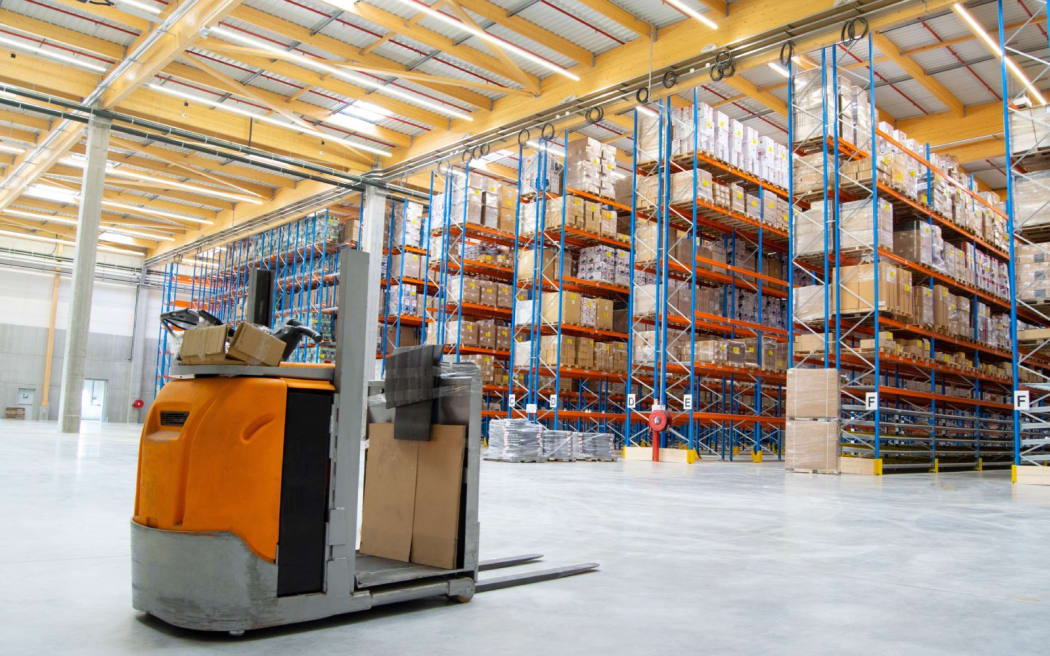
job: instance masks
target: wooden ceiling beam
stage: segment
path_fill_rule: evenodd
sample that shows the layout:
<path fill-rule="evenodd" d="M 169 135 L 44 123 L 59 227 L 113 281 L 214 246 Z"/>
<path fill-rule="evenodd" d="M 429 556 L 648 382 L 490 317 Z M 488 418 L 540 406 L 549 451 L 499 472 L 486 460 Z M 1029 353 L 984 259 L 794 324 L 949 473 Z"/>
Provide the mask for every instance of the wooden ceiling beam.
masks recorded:
<path fill-rule="evenodd" d="M 516 14 L 512 15 L 505 9 L 489 0 L 456 0 L 462 7 L 476 14 L 505 27 L 525 37 L 585 66 L 590 66 L 593 62 L 594 57 L 593 53 L 585 48 L 538 25 Z"/>
<path fill-rule="evenodd" d="M 926 72 L 918 62 L 911 58 L 902 54 L 898 46 L 884 34 L 878 33 L 873 33 L 872 38 L 874 46 L 882 52 L 931 94 L 947 107 L 951 115 L 962 116 L 964 104 L 949 90 L 931 75 Z"/>
<path fill-rule="evenodd" d="M 115 5 L 87 3 L 77 0 L 48 0 L 48 4 L 56 5 L 72 10 L 75 14 L 87 15 L 98 19 L 106 23 L 121 25 L 142 33 L 147 32 L 152 29 L 154 23 L 138 16 L 124 11 Z"/>
<path fill-rule="evenodd" d="M 326 75 L 296 63 L 282 59 L 275 53 L 248 54 L 249 49 L 239 48 L 214 39 L 209 39 L 200 43 L 201 47 L 230 56 L 244 64 L 260 70 L 268 71 L 312 87 L 330 91 L 330 95 L 339 95 L 355 100 L 363 100 L 386 109 L 395 114 L 428 125 L 441 125 L 447 121 L 445 116 L 402 100 L 381 94 L 330 75 Z M 337 66 L 343 62 L 325 60 L 328 65 Z M 380 138 L 381 129 L 377 129 L 373 136 Z M 288 97 L 281 97 L 288 103 Z"/>
<path fill-rule="evenodd" d="M 478 67 L 496 73 L 503 69 L 502 62 L 497 58 L 465 45 L 458 43 L 451 38 L 416 25 L 409 24 L 399 16 L 366 3 L 356 2 L 345 7 L 345 11 L 389 30 L 406 36 L 423 44 Z M 540 88 L 540 79 L 528 73 L 526 79 L 529 87 Z"/>
<path fill-rule="evenodd" d="M 639 36 L 648 39 L 655 30 L 653 26 L 608 0 L 580 0 L 580 3 L 618 24 L 632 31 Z"/>
<path fill-rule="evenodd" d="M 489 51 L 502 64 L 500 72 L 518 83 L 524 88 L 535 93 L 539 93 L 540 83 L 538 79 L 525 73 L 520 67 L 508 54 L 505 48 L 498 44 L 493 43 L 487 40 L 481 40 L 483 48 Z M 485 32 L 455 0 L 444 0 L 452 9 L 459 21 L 465 25 L 481 32 Z"/>
<path fill-rule="evenodd" d="M 366 53 L 344 42 L 320 33 L 314 34 L 310 29 L 245 5 L 233 11 L 232 16 L 282 36 L 294 42 L 307 42 L 318 48 L 350 62 L 392 68 L 405 71 L 408 67 L 393 60 L 371 53 Z M 424 84 L 429 88 L 473 106 L 489 108 L 491 101 L 488 97 L 463 88 L 436 87 L 430 84 Z"/>
<path fill-rule="evenodd" d="M 122 59 L 126 53 L 125 48 L 117 43 L 75 30 L 63 27 L 5 9 L 0 8 L 0 23 L 9 28 L 25 32 L 78 49 L 86 51 L 116 60 Z"/>

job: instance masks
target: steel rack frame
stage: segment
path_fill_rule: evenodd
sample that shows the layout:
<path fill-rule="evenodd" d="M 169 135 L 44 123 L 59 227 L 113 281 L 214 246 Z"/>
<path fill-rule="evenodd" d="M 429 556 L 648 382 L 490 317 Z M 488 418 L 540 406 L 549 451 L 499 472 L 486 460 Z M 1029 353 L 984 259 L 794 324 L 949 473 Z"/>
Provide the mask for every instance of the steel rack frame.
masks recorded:
<path fill-rule="evenodd" d="M 501 362 L 509 359 L 511 354 L 500 350 L 464 345 L 460 339 L 464 318 L 511 320 L 512 310 L 463 302 L 463 292 L 467 274 L 474 273 L 500 280 L 508 273 L 498 267 L 467 258 L 467 245 L 495 244 L 509 246 L 512 238 L 505 233 L 468 221 L 470 184 L 472 176 L 478 175 L 466 161 L 461 167 L 449 164 L 431 172 L 429 206 L 426 231 L 430 238 L 426 246 L 424 266 L 428 276 L 425 295 L 426 307 L 423 317 L 423 338 L 427 343 L 444 344 L 445 359 L 459 363 L 466 356 L 489 356 Z M 486 383 L 482 387 L 483 399 L 483 433 L 487 434 L 488 420 L 506 415 L 505 387 Z M 449 338 L 451 326 L 455 327 L 455 341 Z M 488 409 L 493 405 L 500 405 L 500 410 Z"/>
<path fill-rule="evenodd" d="M 787 249 L 787 231 L 774 227 L 775 216 L 767 215 L 766 194 L 787 198 L 789 192 L 715 157 L 702 146 L 699 89 L 693 89 L 691 108 L 679 112 L 667 98 L 654 110 L 635 112 L 634 184 L 632 222 L 632 274 L 653 278 L 651 291 L 632 282 L 631 372 L 627 403 L 634 406 L 629 436 L 641 445 L 650 442 L 657 460 L 659 449 L 674 446 L 688 450 L 687 462 L 705 454 L 730 461 L 746 450 L 754 461 L 761 462 L 763 454 L 782 457 L 784 374 L 773 371 L 776 363 L 764 361 L 764 341 L 787 339 L 787 329 L 765 326 L 765 304 L 788 298 L 788 283 L 764 272 L 765 257 L 769 248 Z M 699 336 L 733 339 L 746 336 L 756 338 L 757 367 L 750 367 L 699 361 L 696 345 Z M 736 183 L 758 197 L 758 215 L 715 204 L 716 199 L 699 197 L 701 171 L 719 182 Z M 656 444 L 649 439 L 644 408 L 670 411 L 673 421 Z M 698 284 L 720 289 L 719 309 L 701 306 L 697 297 Z M 757 312 L 754 322 L 737 316 L 738 303 L 744 293 L 754 293 Z M 725 262 L 697 254 L 701 237 L 721 246 Z M 651 361 L 634 346 L 649 328 L 653 332 Z M 654 248 L 639 241 L 639 230 L 655 224 L 657 237 Z M 642 150 L 640 133 L 656 131 L 655 152 Z M 676 306 L 672 289 L 684 284 L 689 290 L 688 310 L 681 296 Z M 682 198 L 675 174 L 689 178 L 688 198 Z M 683 150 L 682 140 L 672 148 L 677 133 L 690 135 Z M 653 313 L 637 311 L 639 301 L 653 308 Z"/>
<path fill-rule="evenodd" d="M 206 310 L 227 323 L 235 324 L 245 319 L 248 276 L 253 268 L 273 271 L 273 284 L 271 290 L 272 328 L 290 318 L 298 319 L 321 333 L 324 340 L 318 344 L 301 343 L 288 360 L 296 362 L 330 361 L 334 356 L 334 319 L 338 280 L 338 250 L 342 239 L 356 247 L 361 235 L 339 236 L 343 224 L 325 209 L 299 219 L 208 250 L 195 253 L 190 261 L 180 259 L 166 266 L 162 305 L 164 312 L 177 306 Z M 159 339 L 156 373 L 157 390 L 168 378 L 174 346 L 163 332 Z M 178 292 L 186 292 L 187 299 L 177 299 Z"/>
<path fill-rule="evenodd" d="M 953 242 L 967 244 L 975 252 L 1006 259 L 1004 251 L 935 210 L 935 185 L 951 183 L 962 189 L 965 197 L 991 211 L 997 210 L 974 191 L 972 179 L 966 187 L 931 164 L 928 144 L 920 155 L 879 127 L 875 105 L 872 37 L 868 36 L 822 48 L 817 56 L 790 62 L 790 138 L 797 156 L 819 155 L 817 162 L 791 157 L 791 249 L 789 322 L 802 334 L 817 335 L 824 347 L 801 353 L 793 330 L 788 339 L 793 366 L 831 366 L 839 371 L 842 384 L 841 436 L 843 455 L 872 459 L 871 472 L 976 468 L 1005 464 L 1003 412 L 1010 406 L 987 398 L 993 391 L 1008 391 L 1008 380 L 947 365 L 936 360 L 938 346 L 973 355 L 978 368 L 982 359 L 1006 359 L 1010 354 L 979 342 L 977 320 L 980 303 L 1006 307 L 1005 300 L 962 280 L 952 279 L 929 265 L 911 262 L 880 242 L 879 203 L 892 204 L 893 221 L 911 218 L 946 231 Z M 972 320 L 968 337 L 962 338 L 895 316 L 895 308 L 883 307 L 879 295 L 884 282 L 880 261 L 916 275 L 932 293 L 936 284 L 966 295 Z M 878 162 L 891 150 L 913 160 L 924 171 L 925 197 L 910 197 L 884 180 Z M 886 328 L 929 339 L 929 358 L 905 357 L 884 351 L 881 337 Z M 869 300 L 842 285 L 843 267 L 870 263 L 876 282 Z M 847 230 L 854 212 L 872 212 L 872 231 L 870 243 Z M 800 229 L 813 226 L 823 235 L 822 249 L 801 252 Z M 801 173 L 815 173 L 822 179 L 819 194 L 806 193 L 796 185 Z M 823 301 L 822 317 L 799 314 L 800 301 L 810 303 Z M 819 94 L 819 107 L 797 100 Z M 819 60 L 819 65 L 807 69 L 799 62 Z M 869 338 L 874 346 L 861 349 L 861 338 Z M 847 163 L 859 163 L 849 174 L 843 170 Z M 845 298 L 851 300 L 849 313 L 842 310 Z M 849 82 L 862 93 L 848 94 Z M 866 107 L 859 104 L 862 96 L 867 95 Z M 967 396 L 956 393 L 961 384 Z M 870 161 L 870 179 L 864 169 Z M 845 61 L 865 67 L 844 66 Z"/>
<path fill-rule="evenodd" d="M 1017 81 L 1007 69 L 1007 57 L 1014 66 L 1022 66 L 1036 85 L 1050 74 L 1050 58 L 1045 55 L 1048 38 L 1043 27 L 1049 12 L 1046 0 L 1027 4 L 1023 23 L 1008 26 L 1005 13 L 1021 5 L 1014 0 L 998 0 L 996 4 L 999 47 L 1004 56 L 1000 58 L 1000 69 L 1007 172 L 1007 213 L 1009 244 L 1010 303 L 1012 355 L 1012 482 L 1017 483 L 1046 483 L 1050 478 L 1050 360 L 1050 303 L 1038 293 L 1038 284 L 1029 279 L 1023 287 L 1020 275 L 1026 275 L 1040 255 L 1050 253 L 1050 203 L 1046 200 L 1050 193 L 1050 118 L 1043 98 Z M 1022 50 L 1022 40 L 1043 44 L 1039 56 Z"/>
<path fill-rule="evenodd" d="M 610 386 L 625 380 L 621 374 L 565 366 L 559 345 L 554 363 L 541 360 L 541 341 L 552 336 L 561 345 L 566 337 L 627 341 L 627 335 L 566 323 L 563 313 L 565 292 L 572 292 L 614 298 L 627 298 L 629 288 L 573 277 L 567 271 L 567 254 L 586 246 L 605 245 L 623 249 L 627 245 L 567 225 L 567 204 L 570 199 L 586 200 L 621 212 L 627 208 L 611 200 L 567 186 L 569 132 L 564 132 L 560 139 L 546 138 L 518 147 L 518 200 L 513 248 L 512 280 L 517 292 L 512 314 L 512 345 L 505 417 L 524 417 L 543 422 L 555 430 L 593 431 L 611 433 L 621 446 L 625 441 L 623 425 L 623 396 L 611 392 Z M 542 308 L 544 294 L 556 295 L 557 315 L 555 319 L 545 317 Z M 561 199 L 561 217 L 553 228 L 548 220 L 548 203 L 555 199 Z M 532 276 L 522 276 L 518 264 L 532 252 Z M 563 391 L 562 382 L 573 379 L 578 388 L 574 391 Z M 555 275 L 546 274 L 550 258 L 556 259 Z M 558 168 L 558 162 L 562 165 L 556 178 L 551 172 Z M 526 163 L 531 156 L 535 163 L 529 167 Z"/>

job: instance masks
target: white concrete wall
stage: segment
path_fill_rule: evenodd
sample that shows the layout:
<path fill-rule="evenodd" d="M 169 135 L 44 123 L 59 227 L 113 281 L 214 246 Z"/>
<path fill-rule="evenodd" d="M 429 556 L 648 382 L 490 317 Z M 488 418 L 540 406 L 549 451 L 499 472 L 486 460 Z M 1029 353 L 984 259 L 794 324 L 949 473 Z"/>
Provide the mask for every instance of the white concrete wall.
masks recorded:
<path fill-rule="evenodd" d="M 160 290 L 149 290 L 142 381 L 131 381 L 131 358 L 137 288 L 131 285 L 96 281 L 93 294 L 86 377 L 107 380 L 106 414 L 109 421 L 136 421 L 142 413 L 131 410 L 130 405 L 135 398 L 144 398 L 147 406 L 152 397 L 160 300 Z M 15 404 L 19 388 L 35 388 L 36 404 L 35 417 L 41 401 L 52 284 L 52 274 L 0 267 L 0 406 Z M 63 277 L 60 282 L 56 321 L 56 332 L 50 384 L 50 418 L 56 418 L 71 286 L 69 277 Z"/>

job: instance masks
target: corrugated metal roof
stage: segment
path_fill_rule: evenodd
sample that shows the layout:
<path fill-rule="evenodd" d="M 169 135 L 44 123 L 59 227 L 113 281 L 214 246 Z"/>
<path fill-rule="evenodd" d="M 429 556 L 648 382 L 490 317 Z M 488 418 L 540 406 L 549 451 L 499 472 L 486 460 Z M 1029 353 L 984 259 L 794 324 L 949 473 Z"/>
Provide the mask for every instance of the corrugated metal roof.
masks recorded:
<path fill-rule="evenodd" d="M 130 45 L 138 36 L 138 31 L 117 21 L 118 14 L 113 14 L 113 18 L 107 17 L 104 21 L 96 19 L 86 12 L 78 12 L 74 9 L 43 0 L 31 2 L 3 3 L 3 9 L 20 14 L 125 46 Z"/>

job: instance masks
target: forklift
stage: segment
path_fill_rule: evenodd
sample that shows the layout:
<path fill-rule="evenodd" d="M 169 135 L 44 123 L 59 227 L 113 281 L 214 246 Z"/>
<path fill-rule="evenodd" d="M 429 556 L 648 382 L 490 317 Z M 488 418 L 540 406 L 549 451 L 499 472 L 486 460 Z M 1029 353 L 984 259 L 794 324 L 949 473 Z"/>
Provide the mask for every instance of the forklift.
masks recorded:
<path fill-rule="evenodd" d="M 404 387 L 393 368 L 383 380 L 370 381 L 376 359 L 360 336 L 375 330 L 375 318 L 366 315 L 366 285 L 350 282 L 368 280 L 369 254 L 344 247 L 340 255 L 340 309 L 336 321 L 337 352 L 334 365 L 283 363 L 279 366 L 172 363 L 172 379 L 159 392 L 147 415 L 141 435 L 135 504 L 131 525 L 132 607 L 177 627 L 242 635 L 245 631 L 319 619 L 404 601 L 440 597 L 467 603 L 474 593 L 579 574 L 597 569 L 595 562 L 479 578 L 479 572 L 536 562 L 539 553 L 480 562 L 478 509 L 481 436 L 481 390 L 479 368 L 473 363 L 434 363 L 429 422 L 465 428 L 456 554 L 453 567 L 438 567 L 360 553 L 358 519 L 365 423 L 397 422 L 410 406 L 390 408 L 383 398 Z M 270 298 L 264 288 L 257 298 Z"/>

